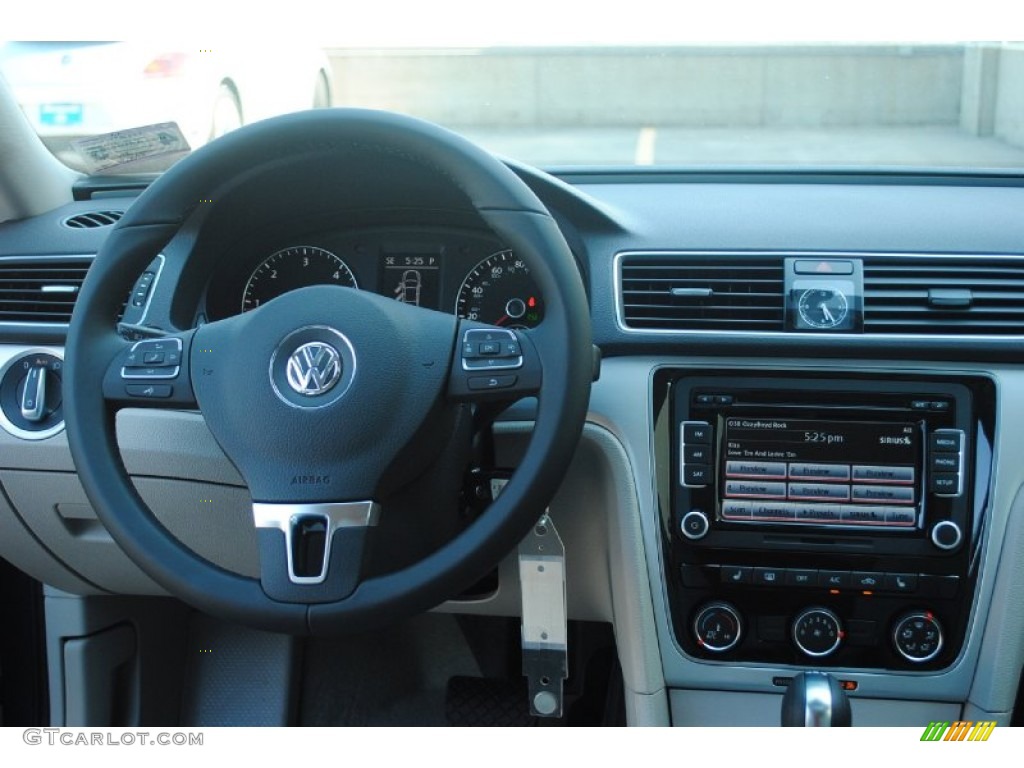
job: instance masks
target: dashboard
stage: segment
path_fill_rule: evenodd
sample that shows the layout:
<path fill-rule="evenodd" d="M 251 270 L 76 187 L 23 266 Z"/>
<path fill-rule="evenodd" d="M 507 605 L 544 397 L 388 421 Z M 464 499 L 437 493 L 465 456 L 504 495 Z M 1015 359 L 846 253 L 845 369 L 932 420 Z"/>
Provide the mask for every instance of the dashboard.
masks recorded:
<path fill-rule="evenodd" d="M 856 725 L 963 719 L 1011 722 L 1024 653 L 1024 451 L 1016 434 L 1024 420 L 1024 331 L 1017 306 L 1024 277 L 1024 187 L 1012 177 L 846 173 L 564 171 L 555 175 L 513 167 L 551 210 L 578 258 L 589 296 L 595 343 L 604 355 L 578 454 L 550 513 L 566 544 L 569 617 L 610 622 L 615 631 L 631 723 L 774 725 L 787 679 L 804 668 L 829 671 L 850 691 Z M 173 317 L 183 327 L 244 312 L 302 285 L 334 283 L 495 325 L 531 329 L 543 323 L 545 303 L 525 264 L 489 233 L 448 206 L 424 204 L 407 216 L 340 203 L 336 215 L 311 196 L 296 200 L 240 240 L 192 234 L 212 254 L 185 307 L 146 305 L 150 317 Z M 162 591 L 120 553 L 90 515 L 60 431 L 37 440 L 2 430 L 0 555 L 67 594 L 156 595 Z M 253 574 L 255 554 L 244 485 L 196 414 L 125 411 L 119 418 L 119 436 L 127 468 L 156 515 L 188 546 L 232 571 Z M 131 197 L 95 196 L 39 219 L 0 225 L 0 261 L 16 266 L 94 254 L 106 236 L 103 229 L 68 232 L 61 223 L 73 214 L 130 205 Z M 21 318 L 1 324 L 0 362 L 11 371 L 30 353 L 60 354 L 63 325 Z M 500 589 L 444 605 L 442 611 L 510 615 L 519 610 L 513 557 L 499 568 Z M 520 402 L 495 426 L 498 462 L 513 469 L 535 411 Z M 222 514 L 196 514 L 192 497 L 215 499 Z M 25 383 L 13 383 L 11 403 L 23 398 Z M 798 262 L 830 266 L 798 274 Z M 164 248 L 169 270 L 179 243 Z"/>

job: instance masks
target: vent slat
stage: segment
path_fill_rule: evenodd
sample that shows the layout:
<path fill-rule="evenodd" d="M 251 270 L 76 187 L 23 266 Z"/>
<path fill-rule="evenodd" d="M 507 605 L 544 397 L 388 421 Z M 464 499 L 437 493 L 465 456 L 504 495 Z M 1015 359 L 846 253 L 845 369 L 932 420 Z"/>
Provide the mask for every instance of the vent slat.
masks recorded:
<path fill-rule="evenodd" d="M 864 261 L 864 329 L 866 333 L 946 335 L 967 334 L 998 335 L 1024 335 L 1024 258 L 948 257 L 867 257 Z M 970 304 L 962 307 L 929 303 L 929 292 L 933 289 L 952 289 L 969 292 Z"/>
<path fill-rule="evenodd" d="M 660 255 L 634 254 L 625 256 L 620 260 L 621 297 L 624 326 L 640 330 L 667 330 L 782 331 L 784 318 L 783 273 L 781 258 L 722 255 L 672 254 Z M 672 288 L 689 289 L 709 288 L 710 296 L 673 296 Z"/>
<path fill-rule="evenodd" d="M 91 261 L 90 257 L 70 257 L 66 259 L 49 259 L 44 262 L 18 259 L 0 260 L 0 322 L 22 322 L 65 323 L 69 322 L 78 293 Z"/>

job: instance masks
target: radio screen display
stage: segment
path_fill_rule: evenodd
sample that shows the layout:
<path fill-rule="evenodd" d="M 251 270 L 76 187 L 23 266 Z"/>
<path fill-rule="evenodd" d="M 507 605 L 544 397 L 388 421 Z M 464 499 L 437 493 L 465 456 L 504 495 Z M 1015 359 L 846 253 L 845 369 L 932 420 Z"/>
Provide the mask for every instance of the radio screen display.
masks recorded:
<path fill-rule="evenodd" d="M 920 434 L 918 425 L 910 423 L 870 422 L 843 422 L 778 418 L 726 417 L 720 470 L 721 486 L 721 517 L 727 520 L 757 522 L 794 522 L 810 524 L 845 524 L 861 526 L 914 527 L 917 523 L 920 480 Z"/>

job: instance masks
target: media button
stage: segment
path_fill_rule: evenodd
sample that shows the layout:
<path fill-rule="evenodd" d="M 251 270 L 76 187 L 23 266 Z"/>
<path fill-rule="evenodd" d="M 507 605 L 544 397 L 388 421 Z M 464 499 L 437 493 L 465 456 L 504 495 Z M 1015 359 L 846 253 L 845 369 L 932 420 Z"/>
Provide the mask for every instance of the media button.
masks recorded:
<path fill-rule="evenodd" d="M 782 482 L 750 481 L 751 480 L 739 481 L 726 481 L 725 496 L 757 498 L 769 498 L 786 499 L 786 483 Z"/>
<path fill-rule="evenodd" d="M 788 488 L 789 498 L 795 500 L 812 500 L 816 499 L 837 500 L 848 500 L 850 496 L 849 486 L 843 485 L 808 483 L 802 482 L 798 483 L 790 482 Z"/>
<path fill-rule="evenodd" d="M 852 489 L 852 499 L 856 501 L 893 503 L 898 504 L 913 504 L 915 500 L 913 487 L 874 486 L 870 485 L 860 486 L 854 485 Z"/>
<path fill-rule="evenodd" d="M 930 437 L 929 444 L 930 452 L 957 453 L 962 450 L 964 434 L 962 430 L 937 430 Z"/>
<path fill-rule="evenodd" d="M 844 589 L 849 587 L 851 575 L 850 571 L 819 570 L 818 575 L 818 586 L 833 589 Z"/>
<path fill-rule="evenodd" d="M 912 485 L 914 481 L 914 468 L 901 466 L 870 466 L 854 465 L 853 470 L 853 482 L 887 483 L 904 484 Z"/>
<path fill-rule="evenodd" d="M 721 513 L 721 518 L 728 520 L 732 520 L 736 519 L 743 520 L 750 520 L 752 513 L 752 503 L 746 501 L 726 500 L 722 502 Z"/>
<path fill-rule="evenodd" d="M 785 463 L 779 462 L 728 461 L 726 461 L 726 477 L 785 479 L 787 475 L 787 468 Z"/>
<path fill-rule="evenodd" d="M 784 585 L 785 569 L 780 568 L 758 567 L 754 569 L 753 580 L 754 584 L 765 586 L 779 586 Z"/>
<path fill-rule="evenodd" d="M 849 481 L 851 473 L 850 465 L 836 464 L 789 463 L 789 479 L 818 480 L 836 480 Z"/>

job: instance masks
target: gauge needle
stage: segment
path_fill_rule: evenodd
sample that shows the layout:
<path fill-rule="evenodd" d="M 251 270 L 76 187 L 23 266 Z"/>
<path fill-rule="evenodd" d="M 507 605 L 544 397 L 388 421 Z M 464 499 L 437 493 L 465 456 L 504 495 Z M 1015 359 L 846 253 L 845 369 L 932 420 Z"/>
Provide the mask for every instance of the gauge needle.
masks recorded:
<path fill-rule="evenodd" d="M 819 304 L 819 306 L 828 322 L 834 322 L 834 318 L 830 311 L 825 303 Z"/>
<path fill-rule="evenodd" d="M 495 325 L 501 326 L 502 325 L 510 319 L 508 315 L 506 314 L 507 315 L 503 315 L 500 319 L 495 322 Z"/>

